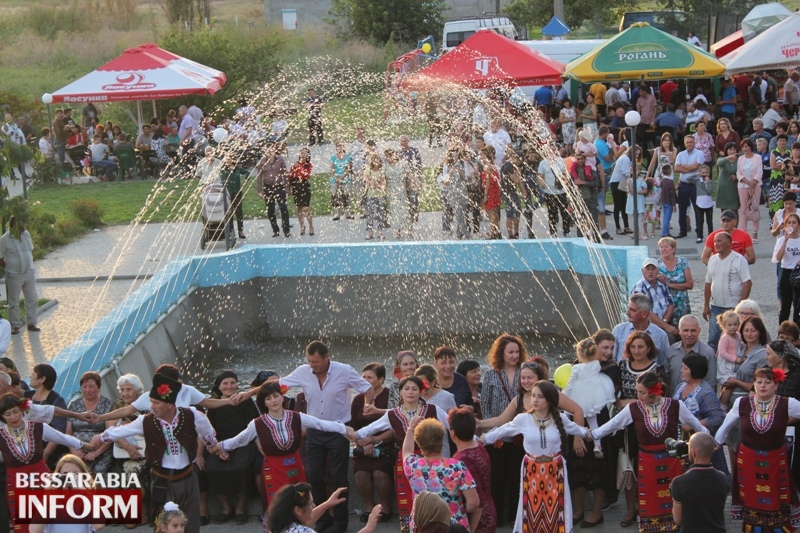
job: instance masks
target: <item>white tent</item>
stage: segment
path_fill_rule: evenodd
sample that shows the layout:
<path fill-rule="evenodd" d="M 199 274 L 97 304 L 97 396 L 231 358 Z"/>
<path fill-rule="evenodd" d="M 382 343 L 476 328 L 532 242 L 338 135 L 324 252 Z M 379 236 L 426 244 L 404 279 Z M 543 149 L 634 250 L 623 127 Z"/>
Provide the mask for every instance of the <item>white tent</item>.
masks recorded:
<path fill-rule="evenodd" d="M 735 74 L 762 70 L 789 69 L 800 66 L 800 12 L 795 12 L 789 17 L 776 24 L 739 48 L 720 59 L 726 65 L 726 73 L 730 75 Z"/>
<path fill-rule="evenodd" d="M 768 3 L 755 6 L 744 18 L 741 24 L 744 40 L 746 42 L 754 38 L 779 22 L 792 15 L 792 11 L 780 3 Z"/>

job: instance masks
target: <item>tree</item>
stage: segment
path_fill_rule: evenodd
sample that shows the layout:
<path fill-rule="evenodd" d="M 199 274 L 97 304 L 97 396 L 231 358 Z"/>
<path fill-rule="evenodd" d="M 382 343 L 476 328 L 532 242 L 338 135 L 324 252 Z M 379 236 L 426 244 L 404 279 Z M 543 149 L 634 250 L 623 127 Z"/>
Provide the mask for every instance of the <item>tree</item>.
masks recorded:
<path fill-rule="evenodd" d="M 417 39 L 432 35 L 437 36 L 441 34 L 444 24 L 445 0 L 333 0 L 332 6 L 329 12 L 331 18 L 325 21 L 334 26 L 339 34 L 344 37 L 356 37 L 376 43 L 386 43 L 389 39 L 408 44 L 415 43 Z"/>
<path fill-rule="evenodd" d="M 615 25 L 625 11 L 633 10 L 639 3 L 635 0 L 610 0 L 601 4 L 587 3 L 581 0 L 564 0 L 565 22 L 570 28 L 576 28 L 588 23 L 594 28 L 600 38 L 604 27 Z M 517 27 L 536 28 L 542 28 L 553 16 L 553 0 L 514 0 L 503 10 Z"/>
<path fill-rule="evenodd" d="M 187 24 L 189 29 L 193 28 L 196 23 L 199 27 L 211 20 L 211 9 L 210 0 L 165 0 L 164 7 L 168 22 L 173 25 L 180 25 Z"/>

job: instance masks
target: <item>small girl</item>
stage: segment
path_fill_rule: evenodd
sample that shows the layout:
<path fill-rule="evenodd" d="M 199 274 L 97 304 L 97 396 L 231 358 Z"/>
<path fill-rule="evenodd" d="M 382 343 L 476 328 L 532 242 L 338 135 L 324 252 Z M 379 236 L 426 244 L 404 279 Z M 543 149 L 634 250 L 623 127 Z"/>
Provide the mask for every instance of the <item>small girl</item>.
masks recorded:
<path fill-rule="evenodd" d="M 713 183 L 711 180 L 711 168 L 707 165 L 702 165 L 698 170 L 698 174 L 696 180 L 696 218 L 697 244 L 704 242 L 703 235 L 703 219 L 705 218 L 709 235 L 713 232 L 713 219 L 712 221 L 714 203 L 711 195 L 713 191 Z"/>
<path fill-rule="evenodd" d="M 666 164 L 661 167 L 660 196 L 662 211 L 664 218 L 662 225 L 662 238 L 669 236 L 671 218 L 677 202 L 677 198 L 672 170 L 672 165 Z"/>
<path fill-rule="evenodd" d="M 176 503 L 170 501 L 166 503 L 158 517 L 156 524 L 156 529 L 157 533 L 183 533 L 187 523 L 187 519 L 184 513 L 180 509 Z"/>
<path fill-rule="evenodd" d="M 719 340 L 717 354 L 717 379 L 718 383 L 723 384 L 730 378 L 736 375 L 735 368 L 744 362 L 744 357 L 739 357 L 738 354 L 741 341 L 739 332 L 740 320 L 739 316 L 734 310 L 729 310 L 716 317 L 717 321 L 723 332 Z M 724 408 L 728 405 L 733 389 L 731 388 L 723 388 L 720 397 L 720 402 Z"/>
<path fill-rule="evenodd" d="M 647 191 L 644 198 L 645 209 L 644 218 L 644 235 L 648 236 L 649 233 L 654 239 L 656 237 L 655 232 L 657 223 L 659 222 L 661 213 L 659 208 L 660 198 L 660 190 L 653 177 L 646 178 L 647 187 Z M 650 231 L 647 230 L 649 225 Z"/>
<path fill-rule="evenodd" d="M 591 337 L 579 342 L 576 346 L 576 355 L 579 363 L 573 365 L 571 375 L 567 385 L 563 392 L 568 397 L 580 405 L 583 410 L 585 419 L 591 430 L 598 428 L 596 415 L 600 413 L 606 405 L 615 401 L 615 390 L 613 382 L 607 375 L 602 373 L 600 361 L 596 359 L 597 353 L 597 345 Z M 594 453 L 597 458 L 602 458 L 603 454 L 599 439 L 594 444 Z"/>

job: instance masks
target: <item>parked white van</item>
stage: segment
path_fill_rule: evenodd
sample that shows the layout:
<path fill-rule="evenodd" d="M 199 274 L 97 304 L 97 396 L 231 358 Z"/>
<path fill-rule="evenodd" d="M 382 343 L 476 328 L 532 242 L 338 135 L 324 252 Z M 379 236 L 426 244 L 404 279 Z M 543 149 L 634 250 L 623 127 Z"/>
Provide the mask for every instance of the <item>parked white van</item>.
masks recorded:
<path fill-rule="evenodd" d="M 518 39 L 518 34 L 512 22 L 506 17 L 471 17 L 446 22 L 444 26 L 442 44 L 442 50 L 447 50 L 457 46 L 481 29 L 489 29 L 504 36 L 514 40 Z"/>
<path fill-rule="evenodd" d="M 519 42 L 533 50 L 565 65 L 606 41 L 605 39 L 587 39 L 585 40 L 537 40 L 521 41 Z"/>

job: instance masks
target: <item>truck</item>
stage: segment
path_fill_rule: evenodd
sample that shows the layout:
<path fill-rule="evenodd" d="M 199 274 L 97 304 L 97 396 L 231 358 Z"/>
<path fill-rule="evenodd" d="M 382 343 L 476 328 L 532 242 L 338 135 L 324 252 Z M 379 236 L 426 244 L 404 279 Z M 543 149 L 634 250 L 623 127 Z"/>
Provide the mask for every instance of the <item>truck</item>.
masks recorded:
<path fill-rule="evenodd" d="M 459 45 L 471 36 L 481 29 L 489 29 L 497 33 L 514 40 L 518 40 L 518 33 L 512 22 L 507 17 L 491 16 L 483 17 L 469 17 L 456 20 L 447 21 L 444 26 L 442 42 L 442 50 L 446 51 Z"/>

